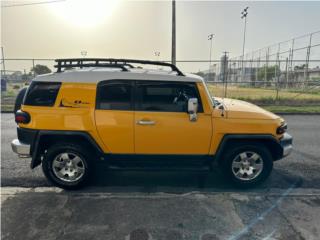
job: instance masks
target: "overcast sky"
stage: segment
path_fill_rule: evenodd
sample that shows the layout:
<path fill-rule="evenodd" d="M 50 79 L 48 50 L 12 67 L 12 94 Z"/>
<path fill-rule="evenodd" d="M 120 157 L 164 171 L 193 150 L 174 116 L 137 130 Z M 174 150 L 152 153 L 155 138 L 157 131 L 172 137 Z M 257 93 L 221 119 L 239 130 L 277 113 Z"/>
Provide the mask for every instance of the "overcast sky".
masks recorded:
<path fill-rule="evenodd" d="M 1 39 L 5 52 L 5 56 L 9 58 L 46 58 L 81 57 L 80 51 L 87 50 L 87 57 L 113 57 L 147 59 L 156 59 L 153 52 L 160 51 L 160 59 L 166 60 L 170 59 L 171 47 L 171 1 L 113 1 L 107 5 L 101 2 L 98 8 L 92 5 L 92 1 L 82 2 L 81 8 L 72 7 L 72 0 L 48 4 L 1 8 Z M 209 59 L 209 42 L 206 36 L 211 33 L 215 33 L 213 53 L 213 58 L 218 59 L 226 49 L 233 56 L 240 55 L 242 50 L 243 28 L 243 22 L 240 18 L 240 12 L 244 7 L 249 6 L 247 33 L 246 51 L 250 51 L 304 34 L 320 30 L 320 2 L 235 2 L 193 1 L 177 1 L 177 59 Z M 28 1 L 4 1 L 3 6 L 18 3 L 24 3 Z"/>

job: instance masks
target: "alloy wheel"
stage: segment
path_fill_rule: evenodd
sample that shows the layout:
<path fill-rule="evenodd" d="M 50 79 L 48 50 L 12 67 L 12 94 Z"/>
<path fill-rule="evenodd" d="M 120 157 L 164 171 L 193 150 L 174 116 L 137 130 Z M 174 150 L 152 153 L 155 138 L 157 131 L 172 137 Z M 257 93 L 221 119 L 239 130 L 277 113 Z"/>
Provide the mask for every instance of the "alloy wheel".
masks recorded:
<path fill-rule="evenodd" d="M 80 179 L 84 175 L 85 171 L 85 167 L 84 160 L 78 155 L 74 153 L 66 152 L 65 153 L 61 153 L 55 157 L 55 158 L 52 163 L 52 168 L 54 173 L 57 178 L 63 181 L 70 182 L 74 182 Z"/>
<path fill-rule="evenodd" d="M 261 173 L 263 169 L 263 160 L 261 156 L 254 152 L 246 151 L 239 154 L 233 159 L 231 167 L 232 167 L 232 172 L 237 179 L 244 181 L 252 180 L 258 177 Z"/>

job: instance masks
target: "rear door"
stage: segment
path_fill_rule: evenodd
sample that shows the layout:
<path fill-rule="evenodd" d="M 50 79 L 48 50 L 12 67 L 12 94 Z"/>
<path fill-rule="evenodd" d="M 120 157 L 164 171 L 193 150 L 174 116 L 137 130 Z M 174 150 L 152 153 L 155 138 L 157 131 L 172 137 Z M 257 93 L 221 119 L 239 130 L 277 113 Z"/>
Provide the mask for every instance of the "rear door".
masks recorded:
<path fill-rule="evenodd" d="M 142 154 L 167 155 L 207 155 L 209 151 L 209 147 L 211 139 L 212 132 L 211 115 L 204 114 L 201 99 L 196 84 L 187 82 L 151 81 L 136 81 L 135 104 L 135 154 Z M 199 104 L 198 118 L 195 122 L 190 121 L 187 111 L 187 106 L 188 98 L 198 98 Z"/>
<path fill-rule="evenodd" d="M 96 126 L 98 133 L 104 144 L 108 148 L 111 153 L 118 154 L 134 154 L 134 129 L 133 90 L 134 81 L 120 80 L 107 80 L 99 83 L 97 87 L 97 97 L 95 115 Z"/>

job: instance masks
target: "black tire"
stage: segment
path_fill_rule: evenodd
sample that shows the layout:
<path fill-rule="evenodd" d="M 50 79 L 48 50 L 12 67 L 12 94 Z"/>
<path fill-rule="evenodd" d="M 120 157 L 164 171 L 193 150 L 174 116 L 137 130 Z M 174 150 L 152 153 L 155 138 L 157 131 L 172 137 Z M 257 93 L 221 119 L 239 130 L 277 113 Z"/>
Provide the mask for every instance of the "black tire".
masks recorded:
<path fill-rule="evenodd" d="M 27 90 L 27 87 L 23 88 L 19 91 L 19 92 L 16 98 L 14 108 L 14 113 L 15 113 L 19 110 L 20 110 L 23 100 Z"/>
<path fill-rule="evenodd" d="M 236 186 L 242 188 L 249 188 L 257 185 L 261 183 L 268 178 L 273 168 L 273 159 L 271 154 L 267 148 L 263 144 L 248 143 L 239 144 L 235 145 L 232 149 L 225 154 L 222 164 L 222 168 L 225 176 Z M 246 152 L 248 157 L 252 157 L 254 153 L 258 154 L 260 158 L 258 161 L 261 163 L 262 158 L 262 169 L 258 175 L 252 179 L 243 180 L 236 176 L 235 170 L 232 169 L 238 169 L 232 167 L 233 162 L 241 159 L 240 153 Z M 245 178 L 250 175 L 245 174 L 243 177 Z M 239 168 L 238 172 L 241 169 Z"/>
<path fill-rule="evenodd" d="M 90 161 L 90 154 L 84 150 L 84 148 L 79 145 L 75 144 L 65 143 L 58 143 L 60 144 L 53 145 L 48 149 L 46 153 L 42 162 L 42 168 L 45 175 L 48 180 L 54 185 L 58 187 L 69 190 L 78 189 L 82 187 L 88 182 L 92 169 Z M 68 153 L 66 154 L 74 156 L 79 156 L 82 161 L 81 164 L 84 169 L 84 173 L 80 178 L 76 180 L 71 182 L 65 181 L 58 177 L 53 168 L 53 161 L 59 156 L 64 153 Z"/>

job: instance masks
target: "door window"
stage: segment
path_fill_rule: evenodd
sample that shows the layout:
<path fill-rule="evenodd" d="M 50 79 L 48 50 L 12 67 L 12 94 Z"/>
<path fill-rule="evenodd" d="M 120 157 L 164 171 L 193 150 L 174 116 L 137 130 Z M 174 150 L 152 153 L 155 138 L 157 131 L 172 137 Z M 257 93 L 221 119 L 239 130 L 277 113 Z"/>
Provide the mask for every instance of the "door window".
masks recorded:
<path fill-rule="evenodd" d="M 132 110 L 132 103 L 133 81 L 119 80 L 112 80 L 110 81 L 106 81 L 102 82 L 98 85 L 97 98 L 97 103 L 96 107 L 97 109 L 108 110 Z"/>
<path fill-rule="evenodd" d="M 174 112 L 187 112 L 187 106 L 189 98 L 198 98 L 199 106 L 199 112 L 203 112 L 201 101 L 196 85 L 193 83 L 169 82 L 167 81 L 136 81 L 136 104 L 135 108 L 137 111 Z"/>

